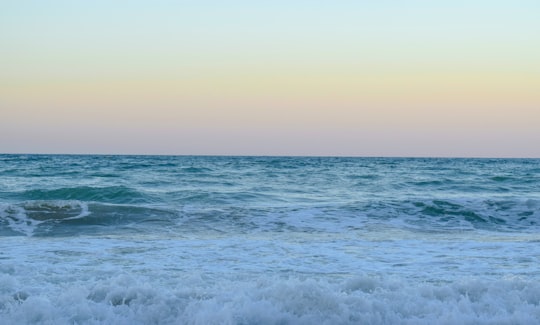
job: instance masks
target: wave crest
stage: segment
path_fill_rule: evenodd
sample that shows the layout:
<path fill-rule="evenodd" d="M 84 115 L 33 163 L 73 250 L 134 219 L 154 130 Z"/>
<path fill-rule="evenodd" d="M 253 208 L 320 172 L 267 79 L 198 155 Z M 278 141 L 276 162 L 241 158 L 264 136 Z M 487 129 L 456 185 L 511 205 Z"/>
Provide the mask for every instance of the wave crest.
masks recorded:
<path fill-rule="evenodd" d="M 64 201 L 30 201 L 19 204 L 13 204 L 0 206 L 0 224 L 7 223 L 8 227 L 13 231 L 24 234 L 28 236 L 32 236 L 39 225 L 46 223 L 52 223 L 83 218 L 90 214 L 87 204 L 83 202 L 70 200 Z"/>

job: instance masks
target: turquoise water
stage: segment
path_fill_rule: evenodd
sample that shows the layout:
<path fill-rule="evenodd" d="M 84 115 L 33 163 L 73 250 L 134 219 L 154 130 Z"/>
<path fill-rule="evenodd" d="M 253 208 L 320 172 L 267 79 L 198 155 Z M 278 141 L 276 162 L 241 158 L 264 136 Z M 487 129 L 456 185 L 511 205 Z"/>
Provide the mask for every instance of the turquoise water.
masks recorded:
<path fill-rule="evenodd" d="M 448 159 L 386 158 L 276 157 L 0 155 L 0 319 L 2 323 L 85 324 L 424 324 L 523 324 L 540 323 L 540 159 Z"/>

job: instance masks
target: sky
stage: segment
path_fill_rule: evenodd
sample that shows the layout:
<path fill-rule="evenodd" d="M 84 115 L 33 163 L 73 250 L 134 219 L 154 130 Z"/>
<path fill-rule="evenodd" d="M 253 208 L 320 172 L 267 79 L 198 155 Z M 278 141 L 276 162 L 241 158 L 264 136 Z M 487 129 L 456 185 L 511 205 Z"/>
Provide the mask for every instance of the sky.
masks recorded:
<path fill-rule="evenodd" d="M 153 154 L 194 155 L 271 155 L 481 157 L 540 157 L 540 1 L 421 0 L 339 1 L 248 1 L 232 0 L 164 1 L 0 0 L 0 153 Z"/>

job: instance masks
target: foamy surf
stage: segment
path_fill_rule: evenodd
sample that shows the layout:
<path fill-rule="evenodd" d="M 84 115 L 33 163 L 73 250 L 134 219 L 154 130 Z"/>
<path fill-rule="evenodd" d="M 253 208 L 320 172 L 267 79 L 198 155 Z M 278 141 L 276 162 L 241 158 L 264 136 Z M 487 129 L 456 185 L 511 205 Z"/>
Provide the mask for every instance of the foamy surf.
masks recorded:
<path fill-rule="evenodd" d="M 404 279 L 365 275 L 332 281 L 293 276 L 282 277 L 262 276 L 252 279 L 207 279 L 199 275 L 178 274 L 176 281 L 121 274 L 110 277 L 91 279 L 82 279 L 66 283 L 44 282 L 35 287 L 21 283 L 6 275 L 0 278 L 0 310 L 4 323 L 13 324 L 222 324 L 430 324 L 536 324 L 540 318 L 540 286 L 537 281 L 532 282 L 516 278 L 505 278 L 497 280 L 464 279 L 449 283 L 410 282 Z"/>

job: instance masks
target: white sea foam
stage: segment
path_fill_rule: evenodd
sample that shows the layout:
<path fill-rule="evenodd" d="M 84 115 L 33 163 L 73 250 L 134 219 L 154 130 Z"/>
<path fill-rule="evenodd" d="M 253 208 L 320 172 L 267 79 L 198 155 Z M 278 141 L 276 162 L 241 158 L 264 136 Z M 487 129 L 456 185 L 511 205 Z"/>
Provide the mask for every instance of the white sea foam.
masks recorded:
<path fill-rule="evenodd" d="M 347 279 L 333 281 L 300 277 L 284 277 L 263 276 L 248 280 L 222 279 L 218 281 L 206 279 L 202 276 L 179 274 L 176 281 L 165 283 L 159 279 L 123 274 L 97 280 L 77 281 L 70 283 L 43 283 L 40 288 L 30 288 L 13 276 L 6 275 L 0 276 L 0 317 L 5 324 L 242 324 L 535 324 L 540 322 L 540 284 L 518 278 L 504 278 L 497 281 L 487 281 L 480 279 L 464 279 L 450 283 L 414 283 L 398 278 L 387 278 L 363 275 Z"/>
<path fill-rule="evenodd" d="M 166 234 L 159 236 L 112 236 L 30 237 L 14 236 L 3 239 L 0 244 L 0 318 L 2 324 L 441 324 L 534 324 L 540 322 L 540 287 L 537 264 L 536 235 L 495 234 L 491 233 L 462 234 L 459 241 L 435 234 L 416 240 L 414 233 L 385 231 L 364 241 L 354 234 L 297 234 L 261 233 L 234 237 L 199 233 L 191 238 Z M 382 234 L 392 236 L 392 240 L 385 239 Z"/>

